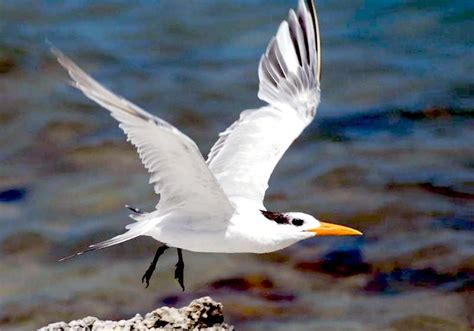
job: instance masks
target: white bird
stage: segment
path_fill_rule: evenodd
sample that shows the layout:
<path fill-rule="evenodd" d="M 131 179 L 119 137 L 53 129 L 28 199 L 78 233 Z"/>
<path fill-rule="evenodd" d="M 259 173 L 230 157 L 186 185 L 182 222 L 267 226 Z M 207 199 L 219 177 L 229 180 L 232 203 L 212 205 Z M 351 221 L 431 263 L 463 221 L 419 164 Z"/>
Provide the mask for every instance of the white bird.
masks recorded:
<path fill-rule="evenodd" d="M 290 145 L 313 119 L 320 100 L 321 51 L 318 21 L 313 0 L 308 8 L 304 0 L 299 0 L 297 11 L 290 10 L 287 20 L 280 24 L 277 34 L 272 38 L 260 60 L 258 71 L 259 81 L 258 97 L 268 104 L 260 108 L 242 111 L 239 119 L 223 132 L 211 150 L 206 161 L 193 141 L 172 125 L 108 90 L 87 74 L 56 48 L 52 49 L 59 62 L 68 72 L 72 80 L 72 85 L 110 112 L 137 150 L 142 162 L 151 175 L 150 181 L 160 198 L 154 211 L 145 213 L 133 208 L 129 208 L 136 213 L 129 216 L 137 222 L 125 227 L 128 231 L 111 239 L 92 245 L 87 249 L 75 255 L 112 246 L 140 236 L 149 236 L 164 244 L 158 250 L 152 263 L 141 281 L 148 284 L 159 257 L 168 247 L 177 247 L 179 259 L 175 275 L 183 289 L 183 265 L 181 249 L 198 252 L 227 253 L 266 253 L 282 249 L 304 239 L 327 235 L 361 235 L 359 231 L 344 226 L 321 222 L 312 216 L 301 212 L 268 212 L 263 203 L 270 175 L 279 160 Z"/>

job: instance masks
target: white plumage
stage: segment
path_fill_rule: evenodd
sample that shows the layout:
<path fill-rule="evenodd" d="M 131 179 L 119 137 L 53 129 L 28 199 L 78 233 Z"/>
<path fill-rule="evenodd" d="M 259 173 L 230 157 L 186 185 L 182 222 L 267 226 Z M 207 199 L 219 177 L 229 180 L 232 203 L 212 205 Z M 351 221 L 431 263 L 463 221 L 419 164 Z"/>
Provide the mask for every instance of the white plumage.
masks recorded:
<path fill-rule="evenodd" d="M 205 162 L 196 144 L 172 125 L 113 93 L 98 83 L 58 50 L 52 49 L 61 65 L 66 68 L 72 80 L 72 85 L 80 90 L 89 98 L 109 110 L 138 152 L 143 164 L 150 173 L 150 180 L 160 199 L 155 211 L 132 216 L 138 222 L 128 225 L 127 232 L 104 242 L 90 246 L 87 251 L 104 248 L 143 235 L 148 235 L 169 246 L 195 251 L 208 252 L 268 252 L 283 248 L 300 240 L 319 234 L 361 234 L 356 230 L 319 221 L 309 215 L 301 213 L 280 213 L 266 212 L 263 202 L 269 179 L 274 168 L 286 150 L 313 119 L 320 99 L 320 40 L 314 4 L 308 9 L 304 1 L 300 0 L 297 11 L 290 10 L 287 21 L 282 22 L 275 37 L 271 39 L 266 51 L 261 57 L 258 70 L 260 83 L 258 97 L 268 104 L 260 109 L 244 110 L 239 119 L 220 135 Z"/>

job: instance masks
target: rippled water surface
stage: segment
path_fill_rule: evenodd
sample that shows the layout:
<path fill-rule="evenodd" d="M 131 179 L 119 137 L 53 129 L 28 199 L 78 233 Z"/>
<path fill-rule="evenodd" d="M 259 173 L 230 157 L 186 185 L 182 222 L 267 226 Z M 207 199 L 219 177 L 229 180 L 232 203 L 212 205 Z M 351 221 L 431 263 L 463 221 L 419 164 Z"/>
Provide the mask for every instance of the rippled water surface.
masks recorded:
<path fill-rule="evenodd" d="M 473 33 L 474 6 L 471 1 L 322 1 L 318 3 L 324 51 L 322 99 L 317 118 L 285 155 L 272 178 L 266 204 L 270 210 L 299 210 L 314 214 L 317 218 L 356 227 L 365 233 L 364 237 L 311 239 L 277 253 L 262 255 L 226 255 L 185 253 L 187 291 L 182 293 L 172 277 L 176 256 L 170 249 L 163 258 L 148 290 L 139 281 L 153 256 L 157 243 L 145 238 L 58 264 L 56 259 L 121 232 L 128 222 L 125 204 L 151 210 L 158 199 L 147 184 L 148 176 L 109 114 L 67 86 L 66 75 L 49 53 L 46 38 L 64 51 L 107 86 L 177 126 L 196 140 L 205 155 L 220 132 L 236 119 L 241 110 L 261 105 L 257 98 L 257 60 L 289 8 L 296 5 L 296 1 L 222 0 L 180 1 L 35 2 L 0 1 L 0 325 L 1 330 L 27 330 L 58 320 L 68 320 L 88 315 L 117 320 L 163 305 L 183 306 L 197 296 L 210 295 L 224 303 L 228 321 L 245 330 L 467 330 L 473 326 L 474 238 L 474 198 Z"/>

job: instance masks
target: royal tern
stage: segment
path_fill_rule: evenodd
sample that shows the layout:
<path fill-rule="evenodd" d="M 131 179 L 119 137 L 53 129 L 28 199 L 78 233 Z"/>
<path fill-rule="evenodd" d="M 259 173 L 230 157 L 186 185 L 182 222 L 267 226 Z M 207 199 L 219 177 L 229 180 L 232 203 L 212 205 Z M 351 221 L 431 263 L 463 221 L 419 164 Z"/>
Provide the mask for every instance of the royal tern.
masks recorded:
<path fill-rule="evenodd" d="M 139 236 L 150 236 L 163 244 L 157 251 L 151 264 L 142 279 L 148 285 L 159 257 L 169 246 L 179 249 L 175 275 L 184 291 L 182 249 L 197 252 L 230 253 L 266 253 L 282 249 L 304 239 L 316 236 L 335 235 L 361 235 L 359 231 L 344 226 L 322 222 L 310 215 L 299 212 L 279 212 L 267 211 L 263 202 L 269 179 L 276 164 L 290 145 L 313 119 L 320 100 L 321 50 L 318 20 L 313 0 L 308 7 L 304 0 L 299 0 L 297 11 L 290 10 L 287 20 L 282 22 L 261 58 L 258 67 L 259 85 L 258 98 L 268 103 L 261 108 L 246 110 L 240 114 L 240 118 L 222 133 L 205 160 L 193 140 L 165 121 L 153 115 L 102 86 L 57 49 L 51 48 L 60 63 L 68 72 L 73 85 L 91 99 L 109 111 L 137 150 L 142 162 L 151 175 L 150 182 L 161 199 L 152 212 L 145 212 L 129 207 L 134 213 L 130 217 L 136 221 L 126 227 L 127 231 L 111 239 L 95 244 L 73 256 L 119 244 Z"/>

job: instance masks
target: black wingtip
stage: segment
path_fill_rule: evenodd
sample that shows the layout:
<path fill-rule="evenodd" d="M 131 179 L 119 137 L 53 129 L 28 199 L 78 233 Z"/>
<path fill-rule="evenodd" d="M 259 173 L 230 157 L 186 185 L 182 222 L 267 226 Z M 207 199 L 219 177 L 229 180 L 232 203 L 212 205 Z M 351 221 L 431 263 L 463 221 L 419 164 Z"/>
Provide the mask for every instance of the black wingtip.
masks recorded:
<path fill-rule="evenodd" d="M 126 208 L 137 214 L 142 214 L 144 213 L 141 209 L 129 206 L 130 205 L 125 205 Z"/>
<path fill-rule="evenodd" d="M 314 0 L 308 0 L 310 3 L 309 8 L 314 24 L 314 31 L 316 39 L 317 62 L 317 71 L 318 81 L 321 82 L 322 62 L 322 54 L 320 32 L 319 26 L 319 22 L 316 9 L 315 2 Z"/>

